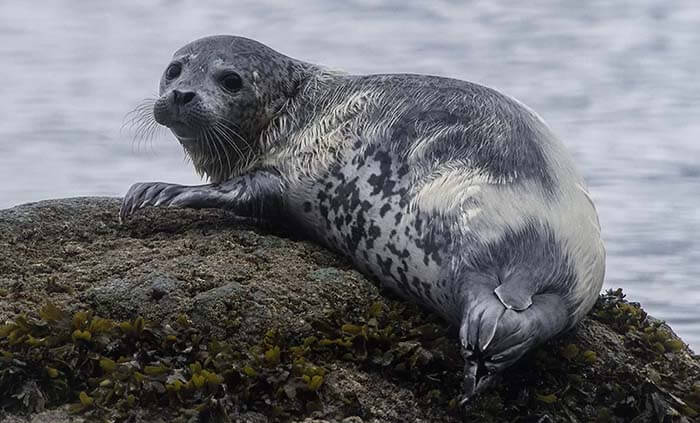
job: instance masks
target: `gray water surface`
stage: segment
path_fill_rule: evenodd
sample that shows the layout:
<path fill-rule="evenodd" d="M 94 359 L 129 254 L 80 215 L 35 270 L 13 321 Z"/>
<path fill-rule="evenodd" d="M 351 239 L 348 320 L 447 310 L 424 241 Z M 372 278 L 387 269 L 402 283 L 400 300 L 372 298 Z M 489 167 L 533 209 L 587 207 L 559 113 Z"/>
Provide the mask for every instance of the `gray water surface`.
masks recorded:
<path fill-rule="evenodd" d="M 407 1 L 314 0 L 301 2 L 247 1 L 135 1 L 108 2 L 80 0 L 22 1 L 3 0 L 0 9 L 0 208 L 41 199 L 82 195 L 123 195 L 132 182 L 158 180 L 188 184 L 200 182 L 175 141 L 164 130 L 151 144 L 137 145 L 120 129 L 124 115 L 144 98 L 154 96 L 160 75 L 174 50 L 198 37 L 221 32 L 255 38 L 290 56 L 356 73 L 414 72 L 449 76 L 494 86 L 534 108 L 564 140 L 586 177 L 599 211 L 608 252 L 607 287 L 620 287 L 657 317 L 667 320 L 697 351 L 700 347 L 700 107 L 700 10 L 696 0 L 665 2 L 644 0 L 544 1 L 417 2 Z"/>

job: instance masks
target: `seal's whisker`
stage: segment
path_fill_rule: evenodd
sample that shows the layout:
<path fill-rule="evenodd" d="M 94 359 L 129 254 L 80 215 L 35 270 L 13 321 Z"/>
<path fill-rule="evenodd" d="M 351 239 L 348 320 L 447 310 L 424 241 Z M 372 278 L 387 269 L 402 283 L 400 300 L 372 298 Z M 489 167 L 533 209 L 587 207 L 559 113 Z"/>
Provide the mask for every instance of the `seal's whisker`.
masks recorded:
<path fill-rule="evenodd" d="M 241 129 L 237 124 L 221 116 L 216 117 L 221 120 L 217 122 L 224 126 L 230 131 L 245 144 L 247 148 L 252 149 L 252 147 L 250 143 L 235 130 L 235 128 Z"/>
<path fill-rule="evenodd" d="M 148 143 L 148 146 L 152 148 L 152 144 L 153 140 L 158 133 L 162 128 L 158 123 L 153 120 L 144 124 L 140 130 L 136 135 L 139 145 Z"/>
<path fill-rule="evenodd" d="M 184 146 L 182 147 L 185 154 L 184 155 L 183 160 L 185 164 L 193 163 L 193 160 L 189 153 L 187 149 Z M 198 170 L 197 172 L 199 172 Z"/>
<path fill-rule="evenodd" d="M 145 120 L 141 120 L 132 127 L 133 134 L 132 139 L 132 148 L 135 143 L 138 149 L 149 137 L 149 130 L 153 124 Z"/>
<path fill-rule="evenodd" d="M 124 120 L 135 114 L 137 114 L 144 110 L 151 110 L 157 99 L 149 97 L 138 102 L 136 106 L 131 110 L 124 115 Z"/>
<path fill-rule="evenodd" d="M 241 129 L 240 128 L 240 126 L 236 123 L 230 120 L 225 117 L 220 115 L 216 115 L 216 119 L 219 121 L 222 121 L 228 123 L 230 126 Z"/>
<path fill-rule="evenodd" d="M 214 126 L 210 128 L 215 137 L 216 142 L 220 144 L 225 154 L 228 166 L 228 172 L 229 174 L 232 168 L 232 164 L 224 140 L 226 140 L 225 135 L 221 131 L 218 126 Z M 229 175 L 221 175 L 227 177 Z"/>
<path fill-rule="evenodd" d="M 226 130 L 231 131 L 226 126 L 218 122 L 213 126 L 220 134 L 225 142 L 233 147 L 239 157 L 243 157 L 243 153 L 241 149 L 231 138 L 228 134 Z"/>
<path fill-rule="evenodd" d="M 240 169 L 248 168 L 253 161 L 255 155 L 255 151 L 249 142 L 236 131 L 228 125 L 222 122 L 217 122 L 221 127 L 235 136 L 242 141 L 245 145 L 246 153 L 244 154 L 243 150 L 232 140 L 230 140 L 232 144 L 236 147 L 238 152 L 240 156 L 243 160 Z M 230 122 L 226 119 L 222 119 L 225 121 Z"/>
<path fill-rule="evenodd" d="M 210 144 L 206 138 L 203 140 L 201 140 L 200 144 L 202 144 L 206 145 L 206 147 L 209 153 L 205 158 L 206 159 L 206 163 L 209 164 L 213 163 L 213 158 L 215 157 L 215 153 L 212 149 L 211 142 Z M 201 134 L 199 135 L 203 135 L 205 134 Z"/>
<path fill-rule="evenodd" d="M 151 123 L 147 116 L 137 116 L 131 121 L 129 123 L 127 128 L 137 133 L 144 127 Z"/>
<path fill-rule="evenodd" d="M 234 149 L 238 157 L 236 168 L 231 168 L 231 174 L 238 174 L 244 169 L 248 168 L 253 161 L 255 152 L 249 143 L 234 130 L 224 123 L 217 122 L 218 129 L 224 137 L 223 140 Z M 240 139 L 245 143 L 245 146 L 240 146 L 231 136 L 235 136 Z"/>
<path fill-rule="evenodd" d="M 212 147 L 207 131 L 204 129 L 201 134 L 202 138 L 202 143 L 206 144 L 212 153 L 211 155 L 206 157 L 202 158 L 203 155 L 199 147 L 194 151 L 195 157 L 193 157 L 193 161 L 198 172 L 202 176 L 206 174 L 211 180 L 211 175 L 216 165 L 215 161 L 218 157 L 218 150 Z"/>
<path fill-rule="evenodd" d="M 214 141 L 216 138 L 214 134 L 212 134 L 211 129 L 208 128 L 205 132 L 208 141 L 216 151 L 216 155 L 218 159 L 218 168 L 211 172 L 213 175 L 210 175 L 210 180 L 214 176 L 214 179 L 218 181 L 221 180 L 221 175 L 223 171 L 224 165 L 223 160 L 223 156 L 220 149 L 220 144 Z"/>
<path fill-rule="evenodd" d="M 138 103 L 131 111 L 127 112 L 123 118 L 120 130 L 120 136 L 126 131 L 130 132 L 132 151 L 135 145 L 137 152 L 143 144 L 148 143 L 152 148 L 152 142 L 162 127 L 156 122 L 152 111 L 156 98 L 146 98 Z"/>
<path fill-rule="evenodd" d="M 153 149 L 153 140 L 157 138 L 159 134 L 163 131 L 163 127 L 154 120 L 151 124 L 151 128 L 149 129 L 148 138 L 147 137 L 149 144 L 150 148 Z"/>
<path fill-rule="evenodd" d="M 227 127 L 219 122 L 215 122 L 213 126 L 214 129 L 225 143 L 225 145 L 230 146 L 235 152 L 237 156 L 240 156 L 241 152 L 240 148 L 236 144 L 232 139 L 230 132 Z"/>
<path fill-rule="evenodd" d="M 135 122 L 140 120 L 147 116 L 152 119 L 154 119 L 152 112 L 153 107 L 155 103 L 156 99 L 152 98 L 147 98 L 138 103 L 134 108 L 125 114 L 122 120 L 122 129 L 131 125 Z"/>
<path fill-rule="evenodd" d="M 219 180 L 221 179 L 221 174 L 223 173 L 224 165 L 224 155 L 222 151 L 223 147 L 217 139 L 216 135 L 209 127 L 208 132 L 210 141 L 216 149 L 218 153 L 218 166 L 216 174 L 216 179 Z"/>
<path fill-rule="evenodd" d="M 211 158 L 205 158 L 206 160 L 202 161 L 200 155 L 201 157 L 201 152 L 197 150 L 197 161 L 194 162 L 197 164 L 198 171 L 200 174 L 207 174 L 210 180 L 216 165 L 215 160 L 219 157 L 218 150 L 215 145 L 211 143 L 207 129 L 204 129 L 202 133 L 203 141 L 204 143 L 213 148 L 213 154 Z M 212 169 L 209 171 L 205 170 L 207 169 Z"/>

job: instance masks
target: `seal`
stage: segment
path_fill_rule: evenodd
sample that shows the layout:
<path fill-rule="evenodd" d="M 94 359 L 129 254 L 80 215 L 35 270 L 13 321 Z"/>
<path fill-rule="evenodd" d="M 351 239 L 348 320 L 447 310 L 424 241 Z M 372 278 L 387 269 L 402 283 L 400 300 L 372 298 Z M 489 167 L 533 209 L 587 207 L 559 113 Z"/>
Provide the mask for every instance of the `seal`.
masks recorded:
<path fill-rule="evenodd" d="M 351 259 L 357 268 L 400 295 L 428 307 L 458 327 L 465 364 L 464 400 L 492 384 L 503 371 L 536 345 L 572 328 L 594 305 L 603 283 L 605 257 L 596 210 L 569 154 L 539 116 L 518 101 L 495 90 L 469 82 L 433 76 L 406 74 L 362 75 L 343 74 L 285 56 L 256 41 L 236 36 L 213 36 L 194 41 L 176 52 L 160 81 L 160 94 L 147 117 L 172 130 L 200 173 L 210 178 L 211 184 L 188 186 L 158 182 L 134 184 L 127 192 L 119 216 L 124 220 L 143 207 L 220 207 L 240 215 L 288 224 Z"/>

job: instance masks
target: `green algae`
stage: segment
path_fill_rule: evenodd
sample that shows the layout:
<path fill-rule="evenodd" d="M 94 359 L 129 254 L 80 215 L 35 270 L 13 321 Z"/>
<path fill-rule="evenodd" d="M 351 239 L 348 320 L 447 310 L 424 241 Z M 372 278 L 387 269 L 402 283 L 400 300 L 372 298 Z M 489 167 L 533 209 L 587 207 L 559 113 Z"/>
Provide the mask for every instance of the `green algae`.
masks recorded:
<path fill-rule="evenodd" d="M 452 417 L 473 421 L 509 421 L 520 416 L 577 416 L 588 421 L 621 422 L 656 415 L 656 409 L 671 410 L 692 420 L 700 407 L 700 385 L 695 374 L 676 361 L 688 348 L 665 330 L 663 323 L 649 318 L 639 305 L 625 301 L 621 291 L 610 291 L 601 296 L 591 316 L 615 330 L 631 355 L 610 358 L 610 352 L 574 332 L 539 347 L 506 372 L 504 382 L 459 408 L 462 360 L 453 333 L 441 320 L 413 305 L 391 300 L 373 303 L 359 319 L 347 322 L 343 314 L 335 311 L 310 323 L 314 333 L 299 339 L 280 328 L 272 328 L 261 334 L 255 345 L 217 339 L 193 326 L 187 315 L 179 315 L 174 321 L 155 324 L 140 317 L 124 321 L 107 320 L 87 310 L 70 314 L 49 303 L 40 309 L 37 316 L 20 315 L 0 329 L 0 407 L 9 411 L 32 412 L 70 402 L 70 411 L 94 418 L 108 414 L 127 419 L 135 408 L 166 411 L 171 421 L 225 421 L 232 410 L 253 410 L 280 422 L 323 410 L 326 385 L 337 362 L 347 362 L 371 372 L 381 372 L 386 378 L 412 383 L 417 401 L 450 410 Z M 660 374 L 676 373 L 673 379 L 641 375 L 628 366 L 642 358 Z M 362 408 L 349 399 L 348 411 Z"/>
<path fill-rule="evenodd" d="M 195 415 L 227 415 L 221 405 L 228 402 L 284 420 L 321 407 L 321 393 L 328 371 L 324 364 L 337 360 L 348 361 L 370 368 L 382 368 L 398 377 L 427 380 L 421 391 L 426 402 L 447 404 L 458 395 L 459 375 L 451 370 L 460 359 L 457 351 L 449 351 L 448 333 L 436 322 L 423 322 L 425 316 L 407 304 L 394 307 L 373 305 L 360 322 L 347 323 L 338 315 L 315 323 L 317 334 L 300 340 L 288 339 L 275 329 L 268 330 L 257 344 L 243 350 L 231 343 L 216 340 L 191 325 L 186 315 L 181 315 L 172 323 L 157 326 L 139 317 L 125 321 L 116 321 L 96 316 L 91 311 L 79 311 L 72 315 L 48 303 L 39 312 L 39 318 L 19 315 L 13 322 L 0 327 L 0 397 L 4 398 L 1 407 L 7 410 L 31 412 L 69 402 L 71 412 L 99 416 L 107 410 L 117 410 L 117 416 L 127 416 L 134 407 L 169 407 L 174 413 L 173 418 Z M 23 394 L 28 385 L 34 389 L 33 401 Z M 451 377 L 451 389 L 445 389 L 442 381 Z"/>

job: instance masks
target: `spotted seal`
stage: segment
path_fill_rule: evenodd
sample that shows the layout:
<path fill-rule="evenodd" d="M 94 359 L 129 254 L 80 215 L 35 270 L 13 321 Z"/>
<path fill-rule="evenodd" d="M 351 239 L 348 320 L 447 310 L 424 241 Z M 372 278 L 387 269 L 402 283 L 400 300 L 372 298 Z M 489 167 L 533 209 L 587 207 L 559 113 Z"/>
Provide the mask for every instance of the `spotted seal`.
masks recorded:
<path fill-rule="evenodd" d="M 162 77 L 159 98 L 152 104 L 152 118 L 172 131 L 191 158 L 197 171 L 211 179 L 210 185 L 186 186 L 158 182 L 134 184 L 127 192 L 119 216 L 123 220 L 144 206 L 222 208 L 240 215 L 285 222 L 351 259 L 357 268 L 400 295 L 432 309 L 460 328 L 459 335 L 465 360 L 464 389 L 465 399 L 491 385 L 500 371 L 511 365 L 532 347 L 574 326 L 593 306 L 603 282 L 605 256 L 595 207 L 566 149 L 535 113 L 511 97 L 477 84 L 442 77 L 408 74 L 348 75 L 288 57 L 256 41 L 234 36 L 213 36 L 194 41 L 177 51 Z"/>

